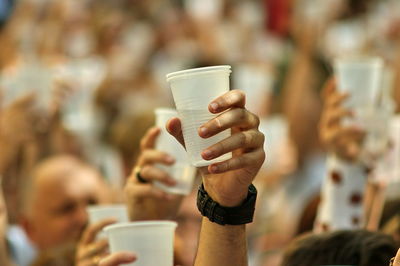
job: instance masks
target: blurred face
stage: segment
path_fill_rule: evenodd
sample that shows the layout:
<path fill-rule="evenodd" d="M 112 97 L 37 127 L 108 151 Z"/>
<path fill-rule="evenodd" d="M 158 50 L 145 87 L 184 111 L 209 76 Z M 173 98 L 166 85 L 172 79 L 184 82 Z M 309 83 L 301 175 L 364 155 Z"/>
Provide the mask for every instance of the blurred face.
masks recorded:
<path fill-rule="evenodd" d="M 36 190 L 34 193 L 29 217 L 26 222 L 26 228 L 29 236 L 39 249 L 45 249 L 69 242 L 78 240 L 88 220 L 86 211 L 86 207 L 91 204 L 95 204 L 101 201 L 100 197 L 104 188 L 99 176 L 93 171 L 88 169 L 77 169 L 72 173 L 52 178 L 49 176 L 45 178 L 38 177 L 35 184 Z"/>

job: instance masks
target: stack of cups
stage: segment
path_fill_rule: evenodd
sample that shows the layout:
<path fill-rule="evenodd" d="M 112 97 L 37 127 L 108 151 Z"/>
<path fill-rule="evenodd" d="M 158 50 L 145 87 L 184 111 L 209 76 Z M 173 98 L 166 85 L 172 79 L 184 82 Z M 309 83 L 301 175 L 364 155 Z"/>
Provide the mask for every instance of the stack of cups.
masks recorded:
<path fill-rule="evenodd" d="M 160 135 L 158 136 L 156 144 L 156 150 L 164 152 L 175 158 L 175 165 L 169 166 L 158 164 L 157 167 L 163 170 L 176 180 L 177 184 L 173 187 L 167 186 L 160 182 L 154 182 L 154 185 L 165 191 L 170 193 L 188 195 L 192 190 L 193 184 L 196 174 L 196 168 L 190 165 L 186 152 L 182 145 L 172 136 L 165 129 L 167 121 L 178 116 L 175 109 L 165 108 L 158 108 L 155 110 L 156 120 L 156 126 L 161 129 Z"/>
<path fill-rule="evenodd" d="M 125 223 L 129 221 L 128 216 L 127 209 L 125 205 L 121 204 L 118 204 L 114 205 L 106 205 L 90 206 L 87 208 L 87 212 L 89 217 L 89 224 L 93 224 L 101 221 L 107 219 L 114 219 L 119 223 Z M 104 238 L 106 237 L 104 233 L 100 232 L 97 237 L 98 238 Z"/>
<path fill-rule="evenodd" d="M 364 114 L 367 117 L 377 106 L 381 89 L 383 68 L 384 64 L 382 59 L 378 57 L 347 57 L 345 58 L 340 58 L 335 60 L 334 66 L 337 82 L 338 90 L 343 93 L 349 93 L 350 97 L 345 103 L 345 107 L 351 110 L 355 113 L 355 117 L 351 120 L 347 119 L 344 123 L 365 127 L 362 122 Z"/>
<path fill-rule="evenodd" d="M 170 85 L 178 114 L 182 124 L 183 134 L 187 152 L 192 165 L 198 167 L 207 166 L 211 164 L 228 160 L 233 156 L 230 152 L 215 159 L 207 161 L 201 157 L 201 152 L 205 149 L 227 138 L 231 135 L 230 129 L 224 131 L 212 137 L 204 139 L 199 136 L 198 130 L 203 124 L 218 116 L 209 111 L 208 106 L 215 99 L 229 91 L 229 78 L 231 71 L 231 66 L 215 66 L 185 70 L 167 74 L 167 81 Z"/>
<path fill-rule="evenodd" d="M 173 266 L 173 252 L 174 232 L 177 225 L 175 222 L 165 221 L 148 221 L 146 222 L 138 222 L 119 224 L 107 226 L 105 229 L 109 240 L 109 244 L 111 253 L 120 252 L 132 252 L 136 254 L 138 258 L 136 262 L 123 265 L 128 266 Z"/>

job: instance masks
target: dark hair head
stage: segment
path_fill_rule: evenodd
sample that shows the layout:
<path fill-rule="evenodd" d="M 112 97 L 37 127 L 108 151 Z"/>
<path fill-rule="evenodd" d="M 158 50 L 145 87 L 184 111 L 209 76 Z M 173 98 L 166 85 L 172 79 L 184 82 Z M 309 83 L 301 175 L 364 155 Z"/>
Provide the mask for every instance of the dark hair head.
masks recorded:
<path fill-rule="evenodd" d="M 354 231 L 339 231 L 331 233 L 315 234 L 310 234 L 304 235 L 294 240 L 287 248 L 284 255 L 282 266 L 310 266 L 333 265 L 348 265 L 367 266 L 388 265 L 391 258 L 395 255 L 397 250 L 394 240 L 389 236 L 376 232 L 371 232 L 363 230 L 356 230 Z"/>

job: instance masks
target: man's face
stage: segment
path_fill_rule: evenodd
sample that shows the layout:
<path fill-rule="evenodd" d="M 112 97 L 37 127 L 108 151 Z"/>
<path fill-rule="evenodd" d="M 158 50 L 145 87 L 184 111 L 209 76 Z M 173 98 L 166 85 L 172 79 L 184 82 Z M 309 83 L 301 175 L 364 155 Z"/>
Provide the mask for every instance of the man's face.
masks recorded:
<path fill-rule="evenodd" d="M 86 211 L 86 207 L 91 204 L 97 204 L 100 200 L 100 196 L 104 190 L 104 186 L 95 172 L 88 169 L 76 169 L 73 173 L 63 176 L 54 177 L 38 178 L 35 185 L 36 190 L 33 196 L 31 205 L 33 209 L 30 212 L 31 215 L 27 221 L 27 231 L 32 241 L 36 244 L 39 249 L 44 249 L 53 247 L 73 241 L 78 240 L 88 220 Z"/>

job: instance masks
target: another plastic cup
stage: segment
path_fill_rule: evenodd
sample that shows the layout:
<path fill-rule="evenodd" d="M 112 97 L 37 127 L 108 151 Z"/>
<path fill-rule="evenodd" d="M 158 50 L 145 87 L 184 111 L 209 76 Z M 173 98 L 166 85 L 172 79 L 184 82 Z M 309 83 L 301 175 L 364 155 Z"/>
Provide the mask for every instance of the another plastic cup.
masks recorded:
<path fill-rule="evenodd" d="M 122 204 L 118 204 L 114 205 L 101 205 L 91 206 L 87 207 L 87 211 L 89 216 L 89 223 L 92 224 L 99 222 L 105 219 L 114 218 L 117 222 L 118 223 L 125 223 L 129 222 L 129 220 L 126 206 Z M 106 235 L 102 232 L 100 232 L 97 237 L 98 238 L 106 238 Z"/>
<path fill-rule="evenodd" d="M 364 108 L 373 106 L 378 102 L 379 92 L 381 89 L 381 81 L 384 63 L 382 59 L 378 57 L 345 57 L 336 59 L 334 63 L 335 74 L 336 74 L 338 90 L 342 92 L 346 92 L 350 94 L 350 98 L 346 101 L 345 106 L 351 109 Z"/>
<path fill-rule="evenodd" d="M 215 159 L 207 161 L 201 157 L 201 152 L 205 149 L 227 138 L 231 135 L 230 129 L 224 131 L 210 138 L 201 138 L 198 133 L 199 127 L 210 120 L 218 116 L 208 111 L 208 106 L 213 100 L 229 91 L 229 78 L 231 71 L 231 66 L 214 66 L 208 67 L 184 70 L 168 74 L 167 81 L 170 85 L 178 114 L 182 123 L 182 127 L 186 148 L 191 164 L 197 167 L 207 166 L 213 163 L 224 161 L 232 157 L 231 153 L 225 154 Z"/>
<path fill-rule="evenodd" d="M 387 151 L 381 160 L 379 160 L 376 168 L 373 174 L 373 176 L 377 182 L 382 182 L 386 184 L 399 183 L 400 179 L 400 163 L 399 165 L 400 157 L 400 115 L 396 115 L 391 118 L 389 122 L 389 146 Z"/>
<path fill-rule="evenodd" d="M 136 262 L 122 265 L 127 266 L 173 266 L 173 250 L 174 232 L 177 225 L 175 222 L 165 221 L 145 221 L 143 222 L 136 222 L 112 225 L 106 227 L 105 231 L 107 234 L 111 253 L 124 251 L 136 253 L 138 259 Z"/>
<path fill-rule="evenodd" d="M 172 136 L 167 132 L 165 128 L 167 121 L 174 117 L 178 116 L 176 109 L 166 108 L 158 108 L 155 110 L 156 120 L 156 126 L 162 129 L 157 139 L 156 146 L 157 150 L 167 153 L 175 158 L 175 165 L 169 166 L 159 164 L 156 166 L 165 171 L 178 182 L 174 187 L 167 186 L 160 182 L 154 182 L 155 185 L 167 192 L 171 193 L 187 195 L 192 191 L 193 184 L 196 174 L 196 168 L 190 165 L 187 153 L 181 144 Z"/>

